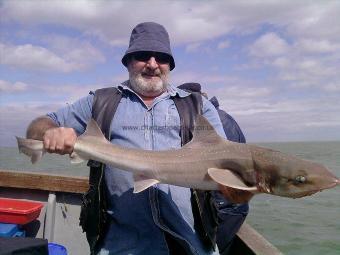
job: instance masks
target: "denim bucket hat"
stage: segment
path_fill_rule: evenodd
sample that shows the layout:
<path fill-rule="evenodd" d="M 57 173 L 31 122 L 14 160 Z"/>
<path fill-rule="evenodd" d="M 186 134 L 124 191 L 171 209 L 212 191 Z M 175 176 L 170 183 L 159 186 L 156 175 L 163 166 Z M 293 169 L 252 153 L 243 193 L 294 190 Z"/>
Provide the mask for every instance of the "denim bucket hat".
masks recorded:
<path fill-rule="evenodd" d="M 169 36 L 166 30 L 162 25 L 152 22 L 145 22 L 139 24 L 133 29 L 131 34 L 130 39 L 129 47 L 122 59 L 123 66 L 127 66 L 127 60 L 129 55 L 136 52 L 143 51 L 150 51 L 164 53 L 170 56 L 170 70 L 173 70 L 175 68 L 175 64 L 174 59 L 172 55 Z"/>

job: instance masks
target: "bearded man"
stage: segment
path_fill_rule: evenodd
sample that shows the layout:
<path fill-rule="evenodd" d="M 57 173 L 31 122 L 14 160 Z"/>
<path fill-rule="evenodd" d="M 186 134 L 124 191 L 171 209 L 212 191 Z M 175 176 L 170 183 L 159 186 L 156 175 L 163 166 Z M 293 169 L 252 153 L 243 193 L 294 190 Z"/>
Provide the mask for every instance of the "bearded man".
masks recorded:
<path fill-rule="evenodd" d="M 87 122 L 92 118 L 96 119 L 109 140 L 113 143 L 126 147 L 150 150 L 164 150 L 178 148 L 189 140 L 183 140 L 184 129 L 170 127 L 180 127 L 183 122 L 180 114 L 194 114 L 195 102 L 191 98 L 191 93 L 179 89 L 169 84 L 169 75 L 176 65 L 171 51 L 169 36 L 164 27 L 157 23 L 147 22 L 136 25 L 132 32 L 129 46 L 121 61 L 126 66 L 129 74 L 129 80 L 111 88 L 101 89 L 57 111 L 38 118 L 31 123 L 27 131 L 27 138 L 43 140 L 46 151 L 52 153 L 71 154 L 77 137 L 85 131 Z M 197 192 L 187 188 L 164 184 L 157 184 L 138 194 L 133 194 L 134 179 L 131 173 L 90 161 L 90 190 L 84 197 L 80 223 L 87 235 L 92 254 L 158 254 L 208 254 L 219 253 L 215 247 L 218 220 L 215 206 L 210 193 Z M 216 109 L 208 100 L 200 97 L 199 112 L 209 120 L 221 137 L 226 137 Z M 178 107 L 175 102 L 189 102 L 192 108 Z M 224 233 L 226 240 L 230 240 L 235 233 Z M 196 194 L 197 201 L 192 197 Z M 193 123 L 183 123 L 188 126 Z M 118 103 L 112 105 L 113 100 Z M 109 110 L 112 114 L 106 115 Z M 231 192 L 226 192 L 228 197 Z"/>

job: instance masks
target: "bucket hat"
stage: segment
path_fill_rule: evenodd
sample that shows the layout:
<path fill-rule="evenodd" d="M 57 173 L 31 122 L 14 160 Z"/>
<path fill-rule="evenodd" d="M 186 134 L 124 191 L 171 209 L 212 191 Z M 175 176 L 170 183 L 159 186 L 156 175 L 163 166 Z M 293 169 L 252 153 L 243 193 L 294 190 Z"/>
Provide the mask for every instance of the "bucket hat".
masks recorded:
<path fill-rule="evenodd" d="M 168 55 L 170 60 L 170 70 L 173 70 L 175 67 L 175 62 L 171 51 L 169 35 L 165 28 L 161 25 L 157 23 L 153 22 L 144 22 L 139 24 L 133 29 L 130 37 L 130 41 L 129 46 L 124 55 L 122 59 L 123 66 L 127 66 L 128 56 L 136 52 L 145 51 L 160 52 Z"/>

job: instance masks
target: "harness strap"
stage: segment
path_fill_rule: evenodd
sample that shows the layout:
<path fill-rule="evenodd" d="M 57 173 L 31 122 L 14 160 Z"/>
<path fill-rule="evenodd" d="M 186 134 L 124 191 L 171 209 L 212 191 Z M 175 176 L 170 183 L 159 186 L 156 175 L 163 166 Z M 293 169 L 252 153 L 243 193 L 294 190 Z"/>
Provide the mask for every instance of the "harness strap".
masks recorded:
<path fill-rule="evenodd" d="M 122 94 L 117 88 L 113 87 L 105 88 L 96 90 L 93 103 L 92 110 L 92 118 L 96 121 L 106 138 L 110 141 L 110 125 L 122 96 Z M 102 167 L 100 162 L 89 160 L 88 165 L 90 168 L 89 184 L 92 185 L 98 185 L 98 184 L 102 174 L 98 174 L 98 168 Z"/>
<path fill-rule="evenodd" d="M 191 202 L 194 219 L 194 226 L 196 230 L 204 243 L 208 246 L 215 247 L 216 241 L 216 235 L 218 223 L 217 215 L 217 211 L 212 197 L 211 192 L 191 189 Z M 175 97 L 171 98 L 173 99 L 180 116 L 181 122 L 181 126 L 180 133 L 182 142 L 182 146 L 187 143 L 192 139 L 192 135 L 196 118 L 198 114 L 202 114 L 203 103 L 201 94 L 196 92 L 191 92 L 190 96 L 183 98 Z"/>
<path fill-rule="evenodd" d="M 182 146 L 187 143 L 191 140 L 195 121 L 196 117 L 198 114 L 202 114 L 202 98 L 200 94 L 195 92 L 194 92 L 189 95 L 189 96 L 184 98 L 176 97 L 172 97 L 173 100 L 180 116 L 181 126 L 180 133 Z"/>
<path fill-rule="evenodd" d="M 87 193 L 85 193 L 82 199 L 82 205 L 80 217 L 80 224 L 86 234 L 92 255 L 96 254 L 98 245 L 106 232 L 108 227 L 106 210 L 107 208 L 106 195 L 104 182 L 104 171 L 105 165 L 97 161 L 89 160 L 87 165 L 90 167 L 89 182 L 89 189 Z M 110 140 L 110 125 L 117 108 L 122 96 L 122 94 L 117 88 L 111 87 L 96 90 L 92 108 L 92 117 L 97 123 L 108 140 Z"/>

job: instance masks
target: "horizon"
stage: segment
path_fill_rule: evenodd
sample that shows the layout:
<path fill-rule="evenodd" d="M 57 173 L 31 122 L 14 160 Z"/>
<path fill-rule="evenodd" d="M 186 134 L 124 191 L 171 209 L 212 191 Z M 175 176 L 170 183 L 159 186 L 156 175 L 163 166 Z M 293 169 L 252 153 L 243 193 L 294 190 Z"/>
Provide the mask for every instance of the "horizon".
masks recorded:
<path fill-rule="evenodd" d="M 170 83 L 176 86 L 186 82 L 197 82 L 202 84 L 202 89 L 211 97 L 216 96 L 220 103 L 220 107 L 235 118 L 249 143 L 310 142 L 324 142 L 340 141 L 340 34 L 340 1 L 265 1 L 247 3 L 242 1 L 138 1 L 29 1 L 5 0 L 0 2 L 1 29 L 0 48 L 0 143 L 2 147 L 15 147 L 15 136 L 24 136 L 26 128 L 34 118 L 57 109 L 87 95 L 90 90 L 116 85 L 128 78 L 127 72 L 120 60 L 127 48 L 131 31 L 134 26 L 143 21 L 153 21 L 162 24 L 169 31 L 176 68 L 170 73 Z"/>
<path fill-rule="evenodd" d="M 285 144 L 285 143 L 290 144 L 294 144 L 294 143 L 298 144 L 321 143 L 340 143 L 340 140 L 322 140 L 318 141 L 274 141 L 260 142 L 262 141 L 256 142 L 247 142 L 247 144 L 260 145 L 266 145 L 266 144 L 270 145 Z M 0 145 L 0 148 L 6 149 L 10 148 L 11 149 L 18 149 L 16 144 L 13 145 L 5 146 Z M 51 154 L 58 155 L 60 154 L 53 153 Z M 18 153 L 20 153 L 19 150 Z"/>

